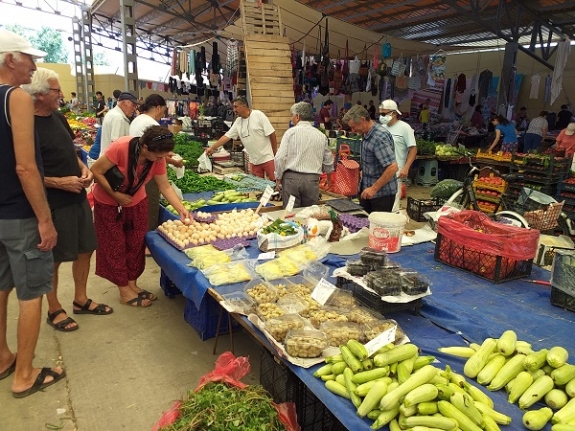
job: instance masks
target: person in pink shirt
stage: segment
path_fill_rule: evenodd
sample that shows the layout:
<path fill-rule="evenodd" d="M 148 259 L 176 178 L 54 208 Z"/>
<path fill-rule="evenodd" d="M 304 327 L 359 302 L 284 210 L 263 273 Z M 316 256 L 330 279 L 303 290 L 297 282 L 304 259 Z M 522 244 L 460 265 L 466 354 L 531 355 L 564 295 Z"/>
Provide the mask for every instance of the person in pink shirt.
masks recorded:
<path fill-rule="evenodd" d="M 96 274 L 117 285 L 119 289 L 121 303 L 132 306 L 149 307 L 157 297 L 152 293 L 142 289 L 137 284 L 137 279 L 143 273 L 145 266 L 145 235 L 148 230 L 148 205 L 144 185 L 153 178 L 157 183 L 161 193 L 178 212 L 183 222 L 189 222 L 190 215 L 178 198 L 168 181 L 165 159 L 174 148 L 173 136 L 166 127 L 158 126 L 150 126 L 141 137 L 123 137 L 112 143 L 103 156 L 98 159 L 91 168 L 96 182 L 93 193 L 94 199 L 94 221 L 98 245 L 96 256 Z M 121 185 L 113 188 L 105 174 L 115 166 L 120 171 L 124 178 Z"/>
<path fill-rule="evenodd" d="M 556 139 L 556 144 L 555 149 L 565 149 L 565 157 L 572 157 L 575 153 L 575 123 L 573 122 L 568 124 L 568 126 L 560 132 Z"/>

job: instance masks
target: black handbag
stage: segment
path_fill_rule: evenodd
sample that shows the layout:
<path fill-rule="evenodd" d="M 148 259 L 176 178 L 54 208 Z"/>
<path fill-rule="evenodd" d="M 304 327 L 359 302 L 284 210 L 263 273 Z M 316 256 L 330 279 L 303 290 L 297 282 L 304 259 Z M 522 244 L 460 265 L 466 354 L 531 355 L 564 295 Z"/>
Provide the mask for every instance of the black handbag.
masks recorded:
<path fill-rule="evenodd" d="M 113 191 L 117 191 L 121 188 L 124 181 L 125 177 L 116 165 L 115 165 L 103 174 L 110 186 Z"/>

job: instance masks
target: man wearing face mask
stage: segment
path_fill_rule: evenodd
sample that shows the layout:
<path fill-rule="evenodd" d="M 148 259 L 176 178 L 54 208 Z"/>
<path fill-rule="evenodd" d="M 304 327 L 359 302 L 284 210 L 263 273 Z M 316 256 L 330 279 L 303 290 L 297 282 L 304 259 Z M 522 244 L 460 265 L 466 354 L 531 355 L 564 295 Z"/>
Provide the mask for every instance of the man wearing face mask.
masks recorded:
<path fill-rule="evenodd" d="M 384 100 L 379 107 L 380 115 L 379 119 L 381 124 L 391 133 L 394 143 L 395 158 L 399 169 L 397 173 L 398 185 L 392 212 L 398 212 L 400 208 L 400 202 L 402 191 L 401 183 L 403 183 L 408 176 L 409 170 L 417 155 L 417 149 L 414 131 L 409 124 L 399 119 L 401 114 L 395 101 L 391 100 Z"/>

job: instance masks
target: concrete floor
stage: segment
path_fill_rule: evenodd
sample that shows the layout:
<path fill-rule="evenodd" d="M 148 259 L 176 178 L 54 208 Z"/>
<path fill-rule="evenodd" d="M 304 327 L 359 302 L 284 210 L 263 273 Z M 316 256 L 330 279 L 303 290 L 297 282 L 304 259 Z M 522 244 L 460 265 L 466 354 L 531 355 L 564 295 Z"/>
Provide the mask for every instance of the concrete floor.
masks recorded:
<path fill-rule="evenodd" d="M 62 365 L 68 374 L 64 380 L 27 398 L 15 400 L 10 394 L 11 377 L 0 381 L 0 431 L 37 431 L 58 429 L 64 431 L 142 431 L 150 429 L 174 400 L 181 399 L 187 391 L 195 388 L 201 376 L 212 369 L 216 356 L 212 355 L 214 339 L 202 342 L 193 328 L 182 319 L 186 298 L 167 299 L 159 286 L 159 268 L 152 258 L 148 258 L 145 272 L 141 278 L 140 286 L 156 294 L 159 298 L 151 307 L 143 309 L 132 308 L 119 303 L 116 287 L 92 273 L 89 279 L 88 290 L 90 298 L 114 307 L 114 314 L 107 316 L 77 315 L 69 314 L 78 322 L 80 329 L 70 333 L 57 332 L 43 321 L 34 363 L 36 367 Z M 253 370 L 242 380 L 249 384 L 259 383 L 260 348 L 246 331 L 234 332 L 236 355 L 248 356 Z M 70 263 L 61 265 L 59 296 L 64 307 L 71 313 L 74 294 Z M 8 320 L 8 340 L 12 349 L 16 350 L 16 328 L 18 313 L 18 303 L 13 293 L 9 301 Z M 417 198 L 427 197 L 431 189 L 418 186 L 409 186 L 408 195 Z M 218 348 L 218 355 L 229 348 L 229 336 L 221 336 Z M 417 228 L 419 224 L 415 224 L 409 228 Z M 44 314 L 48 306 L 44 303 Z M 404 198 L 402 208 L 407 204 Z"/>

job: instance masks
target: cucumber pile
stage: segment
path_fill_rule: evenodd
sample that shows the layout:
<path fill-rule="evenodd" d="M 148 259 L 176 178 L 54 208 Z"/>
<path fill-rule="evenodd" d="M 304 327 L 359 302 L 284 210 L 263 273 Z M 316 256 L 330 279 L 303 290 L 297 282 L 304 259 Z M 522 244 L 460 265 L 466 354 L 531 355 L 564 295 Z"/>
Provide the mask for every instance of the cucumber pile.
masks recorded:
<path fill-rule="evenodd" d="M 409 430 L 430 430 L 495 431 L 499 429 L 499 424 L 508 425 L 512 422 L 510 417 L 494 410 L 494 404 L 490 397 L 478 388 L 466 381 L 465 377 L 452 371 L 448 365 L 444 371 L 430 364 L 436 360 L 433 356 L 418 356 L 418 346 L 409 343 L 399 346 L 392 344 L 383 347 L 369 357 L 366 347 L 353 339 L 345 345 L 340 346 L 340 354 L 326 358 L 327 364 L 316 371 L 313 375 L 325 381 L 326 388 L 335 394 L 350 400 L 356 408 L 358 416 L 374 420 L 371 429 L 379 429 L 388 424 L 390 431 Z"/>
<path fill-rule="evenodd" d="M 550 420 L 553 424 L 552 431 L 575 431 L 575 366 L 567 363 L 569 356 L 567 350 L 560 346 L 533 351 L 529 343 L 517 339 L 516 332 L 507 329 L 498 339 L 486 338 L 481 345 L 472 345 L 468 347 L 450 347 L 438 349 L 442 352 L 468 358 L 464 368 L 465 377 L 477 379 L 478 383 L 486 386 L 488 390 L 493 391 L 506 388 L 509 403 L 517 403 L 520 409 L 528 410 L 538 402 L 547 405 L 539 409 L 526 411 L 523 417 L 523 425 L 530 430 L 539 430 L 545 427 Z"/>

